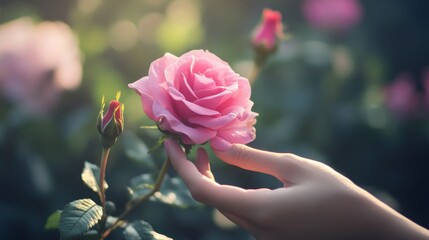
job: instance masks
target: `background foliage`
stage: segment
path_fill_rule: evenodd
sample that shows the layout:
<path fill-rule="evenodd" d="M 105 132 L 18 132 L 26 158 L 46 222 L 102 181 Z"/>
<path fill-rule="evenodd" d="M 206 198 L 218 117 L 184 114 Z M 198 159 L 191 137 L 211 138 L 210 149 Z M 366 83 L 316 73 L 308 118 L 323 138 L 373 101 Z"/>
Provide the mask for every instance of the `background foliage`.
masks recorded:
<path fill-rule="evenodd" d="M 0 24 L 24 16 L 30 16 L 38 21 L 59 20 L 68 23 L 79 40 L 83 63 L 83 76 L 81 86 L 76 90 L 63 93 L 56 109 L 45 117 L 35 117 L 18 112 L 14 103 L 2 98 L 0 107 L 0 235 L 5 239 L 58 239 L 58 231 L 43 230 L 46 219 L 50 214 L 75 199 L 97 196 L 81 182 L 80 176 L 85 161 L 98 163 L 100 151 L 95 123 L 102 95 L 112 100 L 117 90 L 122 91 L 122 100 L 125 105 L 125 131 L 112 150 L 107 173 L 108 188 L 106 197 L 118 203 L 126 203 L 129 179 L 159 167 L 164 156 L 162 150 L 147 156 L 147 151 L 156 141 L 157 133 L 137 128 L 150 122 L 143 114 L 138 96 L 127 88 L 127 84 L 147 74 L 150 62 L 168 52 L 179 55 L 188 50 L 198 48 L 207 49 L 229 62 L 235 70 L 246 76 L 249 72 L 253 55 L 249 42 L 251 31 L 258 22 L 263 8 L 269 7 L 282 12 L 290 38 L 282 43 L 276 55 L 270 60 L 253 86 L 252 99 L 255 103 L 254 110 L 260 114 L 257 125 L 257 138 L 250 146 L 275 151 L 290 152 L 325 162 L 424 227 L 429 228 L 429 182 L 426 178 L 429 161 L 429 101 L 415 111 L 402 112 L 388 107 L 384 89 L 403 73 L 408 73 L 416 95 L 429 100 L 425 87 L 425 73 L 429 66 L 429 36 L 427 8 L 429 4 L 424 1 L 361 0 L 363 16 L 358 24 L 345 31 L 335 31 L 311 27 L 302 13 L 302 0 L 271 1 L 243 0 L 238 1 L 216 0 L 142 0 L 138 1 L 92 0 L 1 0 L 0 5 Z M 147 203 L 135 214 L 151 223 L 155 230 L 175 239 L 249 239 L 248 234 L 224 221 L 212 208 L 204 207 L 183 210 L 165 206 L 159 203 Z M 248 188 L 280 186 L 271 177 L 234 168 L 212 158 L 213 170 L 218 181 Z"/>

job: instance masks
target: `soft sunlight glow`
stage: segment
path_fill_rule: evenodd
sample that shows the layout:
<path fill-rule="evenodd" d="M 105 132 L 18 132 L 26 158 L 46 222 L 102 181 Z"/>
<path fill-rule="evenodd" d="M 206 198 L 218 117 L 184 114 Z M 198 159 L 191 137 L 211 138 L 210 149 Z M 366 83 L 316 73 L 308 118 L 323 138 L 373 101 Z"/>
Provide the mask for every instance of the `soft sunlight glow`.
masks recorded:
<path fill-rule="evenodd" d="M 345 47 L 338 47 L 333 50 L 333 69 L 338 76 L 343 77 L 347 77 L 353 72 L 354 68 L 354 63 L 350 53 Z"/>
<path fill-rule="evenodd" d="M 89 14 L 93 12 L 100 6 L 101 2 L 101 0 L 78 0 L 77 6 L 80 11 L 86 14 Z"/>
<path fill-rule="evenodd" d="M 176 193 L 170 192 L 164 195 L 160 192 L 156 192 L 154 195 L 155 197 L 159 199 L 163 202 L 165 203 L 172 204 L 176 201 L 177 197 Z"/>
<path fill-rule="evenodd" d="M 119 20 L 111 26 L 111 27 L 108 34 L 108 40 L 111 47 L 118 51 L 125 51 L 130 49 L 135 46 L 138 36 L 138 31 L 136 25 L 130 21 L 126 20 Z"/>
<path fill-rule="evenodd" d="M 383 107 L 383 96 L 380 89 L 376 87 L 372 87 L 366 91 L 363 104 L 365 118 L 368 125 L 373 128 L 378 128 L 378 129 L 386 127 L 388 123 L 388 118 L 387 113 Z"/>
<path fill-rule="evenodd" d="M 303 52 L 305 59 L 309 64 L 317 66 L 322 66 L 329 63 L 331 59 L 331 53 L 329 48 L 327 44 L 323 42 L 319 41 L 311 40 L 304 43 Z"/>
<path fill-rule="evenodd" d="M 156 31 L 162 22 L 164 18 L 163 14 L 157 13 L 150 13 L 148 14 L 143 16 L 140 20 L 138 26 L 139 36 L 142 42 L 151 45 L 155 45 L 156 43 Z"/>
<path fill-rule="evenodd" d="M 183 52 L 187 48 L 194 46 L 202 41 L 204 36 L 203 28 L 201 24 L 201 15 L 199 7 L 194 0 L 175 0 L 167 8 L 166 13 L 166 17 L 160 26 L 157 32 L 157 39 L 161 48 L 165 51 L 175 53 Z"/>

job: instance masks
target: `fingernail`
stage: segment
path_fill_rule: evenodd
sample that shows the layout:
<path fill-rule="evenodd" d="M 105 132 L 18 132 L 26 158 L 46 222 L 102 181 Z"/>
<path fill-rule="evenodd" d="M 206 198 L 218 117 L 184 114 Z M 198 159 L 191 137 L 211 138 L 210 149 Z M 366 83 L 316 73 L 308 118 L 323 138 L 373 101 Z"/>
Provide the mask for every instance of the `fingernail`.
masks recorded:
<path fill-rule="evenodd" d="M 164 146 L 168 154 L 169 150 L 170 152 L 171 146 L 171 142 L 172 140 L 168 138 L 164 140 Z"/>
<path fill-rule="evenodd" d="M 207 153 L 204 148 L 201 147 L 197 149 L 197 157 L 203 156 L 206 155 L 207 157 Z"/>

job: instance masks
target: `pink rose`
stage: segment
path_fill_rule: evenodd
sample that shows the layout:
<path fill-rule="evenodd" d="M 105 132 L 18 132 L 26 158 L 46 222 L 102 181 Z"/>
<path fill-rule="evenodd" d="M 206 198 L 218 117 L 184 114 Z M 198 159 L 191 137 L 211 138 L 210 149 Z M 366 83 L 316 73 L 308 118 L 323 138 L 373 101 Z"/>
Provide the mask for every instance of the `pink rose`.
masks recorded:
<path fill-rule="evenodd" d="M 428 110 L 429 106 L 429 67 L 428 67 L 424 70 L 423 75 L 423 81 L 424 93 L 424 105 Z"/>
<path fill-rule="evenodd" d="M 303 12 L 305 17 L 310 24 L 314 27 L 320 29 L 337 31 L 341 31 L 346 30 L 358 23 L 361 18 L 362 14 L 362 10 L 361 5 L 358 0 L 307 0 L 303 6 Z"/>
<path fill-rule="evenodd" d="M 226 150 L 232 143 L 240 143 L 245 144 L 255 139 L 255 130 L 253 126 L 256 122 L 257 113 L 250 111 L 253 103 L 250 99 L 251 91 L 249 81 L 235 73 L 228 64 L 210 52 L 201 50 L 194 50 L 177 57 L 168 53 L 151 64 L 148 75 L 128 85 L 141 96 L 143 109 L 149 118 L 157 122 L 161 129 L 178 135 L 184 144 L 202 144 L 209 141 L 212 147 L 219 150 Z"/>
<path fill-rule="evenodd" d="M 262 46 L 266 48 L 266 50 L 273 50 L 276 46 L 278 42 L 278 39 L 282 37 L 283 31 L 282 16 L 280 12 L 269 9 L 264 9 L 261 23 L 255 30 L 252 38 L 252 42 L 254 46 L 258 47 Z"/>

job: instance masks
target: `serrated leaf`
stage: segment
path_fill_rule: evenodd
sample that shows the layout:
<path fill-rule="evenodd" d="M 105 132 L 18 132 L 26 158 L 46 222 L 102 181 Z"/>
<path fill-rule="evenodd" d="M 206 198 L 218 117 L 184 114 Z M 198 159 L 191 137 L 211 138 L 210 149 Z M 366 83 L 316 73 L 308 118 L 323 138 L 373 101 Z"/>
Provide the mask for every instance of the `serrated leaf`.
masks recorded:
<path fill-rule="evenodd" d="M 53 212 L 48 218 L 45 224 L 45 229 L 47 230 L 51 229 L 55 229 L 59 228 L 61 213 L 63 212 L 60 210 L 56 210 L 58 211 Z"/>
<path fill-rule="evenodd" d="M 128 224 L 123 233 L 124 236 L 126 240 L 171 240 L 173 239 L 163 235 L 156 232 L 155 232 L 150 224 L 144 221 L 140 220 L 141 221 L 133 221 L 132 223 Z"/>
<path fill-rule="evenodd" d="M 89 188 L 95 192 L 99 192 L 100 191 L 99 186 L 100 180 L 99 182 L 100 171 L 99 167 L 96 165 L 86 161 L 84 165 L 84 168 L 82 172 L 81 177 L 83 181 Z M 105 189 L 107 189 L 108 185 L 106 181 L 104 183 Z"/>
<path fill-rule="evenodd" d="M 78 239 L 84 234 L 100 220 L 103 214 L 102 207 L 98 205 L 90 199 L 81 199 L 72 202 L 66 205 L 61 215 L 59 228 L 60 234 L 62 240 L 67 240 Z"/>
<path fill-rule="evenodd" d="M 129 132 L 124 132 L 121 139 L 122 139 L 121 142 L 124 148 L 125 152 L 126 155 L 131 159 L 138 162 L 143 164 L 147 167 L 152 170 L 156 167 L 150 154 L 149 155 L 149 150 L 145 143 L 133 133 Z"/>
<path fill-rule="evenodd" d="M 188 189 L 180 178 L 172 178 L 165 174 L 163 182 L 159 191 L 154 194 L 150 199 L 153 201 L 159 201 L 166 204 L 171 205 L 182 208 L 197 206 L 201 205 L 193 199 Z M 131 179 L 131 184 L 128 189 L 132 200 L 138 199 L 145 195 L 153 189 L 154 184 L 156 180 L 152 174 L 143 174 L 138 176 Z"/>

